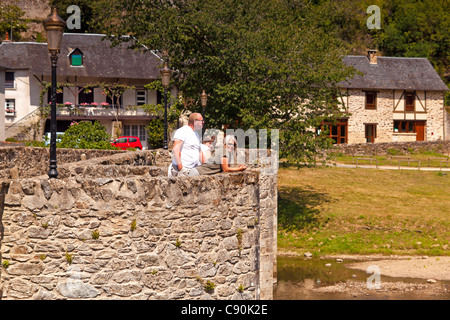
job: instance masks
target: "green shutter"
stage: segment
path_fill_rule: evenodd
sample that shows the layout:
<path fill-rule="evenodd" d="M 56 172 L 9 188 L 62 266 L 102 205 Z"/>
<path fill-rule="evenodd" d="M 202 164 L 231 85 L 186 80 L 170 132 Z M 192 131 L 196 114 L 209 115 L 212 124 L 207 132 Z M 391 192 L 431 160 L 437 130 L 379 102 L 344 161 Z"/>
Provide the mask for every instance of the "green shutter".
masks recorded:
<path fill-rule="evenodd" d="M 71 65 L 74 66 L 81 66 L 82 64 L 82 55 L 75 55 L 75 54 L 71 56 L 72 61 Z"/>

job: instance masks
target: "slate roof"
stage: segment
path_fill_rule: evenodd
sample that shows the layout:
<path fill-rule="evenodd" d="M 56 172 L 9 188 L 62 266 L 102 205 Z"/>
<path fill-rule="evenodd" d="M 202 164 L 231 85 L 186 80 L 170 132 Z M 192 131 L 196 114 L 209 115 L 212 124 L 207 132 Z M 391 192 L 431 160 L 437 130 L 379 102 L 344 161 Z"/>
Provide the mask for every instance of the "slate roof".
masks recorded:
<path fill-rule="evenodd" d="M 343 61 L 346 65 L 351 66 L 362 72 L 364 76 L 357 75 L 350 80 L 339 83 L 339 87 L 359 89 L 390 89 L 413 90 L 440 91 L 448 91 L 448 88 L 437 73 L 427 58 L 420 58 L 377 57 L 377 64 L 370 64 L 367 56 L 356 56 L 350 55 L 344 57 Z"/>
<path fill-rule="evenodd" d="M 115 47 L 110 48 L 110 41 L 106 40 L 101 41 L 106 35 L 94 34 L 71 34 L 64 34 L 61 46 L 61 50 L 58 56 L 57 72 L 58 76 L 78 76 L 112 78 L 143 79 L 156 79 L 160 77 L 159 71 L 162 63 L 160 59 L 150 51 L 143 53 L 128 49 L 126 43 Z M 6 65 L 12 69 L 23 68 L 30 69 L 31 73 L 35 75 L 51 75 L 50 56 L 48 52 L 46 43 L 26 42 L 4 42 L 0 44 L 0 65 Z M 76 48 L 80 49 L 83 53 L 83 67 L 71 67 L 69 55 Z"/>

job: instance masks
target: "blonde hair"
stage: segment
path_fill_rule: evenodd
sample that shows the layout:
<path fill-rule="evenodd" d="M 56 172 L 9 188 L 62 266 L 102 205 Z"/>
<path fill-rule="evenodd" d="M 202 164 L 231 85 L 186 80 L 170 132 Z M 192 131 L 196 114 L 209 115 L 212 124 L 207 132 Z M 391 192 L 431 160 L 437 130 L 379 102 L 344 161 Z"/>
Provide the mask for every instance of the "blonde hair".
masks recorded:
<path fill-rule="evenodd" d="M 227 145 L 229 143 L 233 143 L 237 148 L 237 142 L 235 137 L 231 135 L 227 135 L 224 140 L 224 144 Z"/>

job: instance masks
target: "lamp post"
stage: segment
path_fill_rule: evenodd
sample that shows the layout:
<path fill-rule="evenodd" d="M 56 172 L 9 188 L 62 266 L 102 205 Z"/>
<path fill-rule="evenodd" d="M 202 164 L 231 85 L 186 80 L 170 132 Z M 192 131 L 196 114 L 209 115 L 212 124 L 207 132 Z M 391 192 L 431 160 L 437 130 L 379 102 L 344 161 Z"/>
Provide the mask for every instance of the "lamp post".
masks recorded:
<path fill-rule="evenodd" d="M 205 122 L 203 128 L 203 134 L 204 134 L 206 126 L 206 119 L 205 115 L 207 100 L 207 93 L 206 95 L 205 91 L 204 89 L 201 95 L 202 114 L 202 115 Z"/>
<path fill-rule="evenodd" d="M 164 88 L 164 102 L 165 106 L 164 117 L 164 136 L 163 149 L 166 150 L 168 149 L 168 136 L 167 109 L 168 105 L 167 96 L 167 91 L 169 86 L 170 78 L 170 70 L 167 65 L 167 63 L 165 63 L 164 68 L 160 71 L 162 78 L 162 84 Z"/>
<path fill-rule="evenodd" d="M 57 84 L 56 75 L 56 69 L 58 57 L 57 54 L 59 53 L 63 34 L 66 24 L 57 13 L 56 7 L 52 7 L 52 11 L 51 13 L 44 22 L 44 27 L 47 33 L 47 39 L 48 49 L 51 55 L 51 69 L 52 67 L 51 76 L 51 117 L 50 130 L 51 134 L 50 141 L 50 162 L 48 174 L 49 178 L 57 178 L 58 174 L 57 169 L 56 144 L 56 88 Z"/>

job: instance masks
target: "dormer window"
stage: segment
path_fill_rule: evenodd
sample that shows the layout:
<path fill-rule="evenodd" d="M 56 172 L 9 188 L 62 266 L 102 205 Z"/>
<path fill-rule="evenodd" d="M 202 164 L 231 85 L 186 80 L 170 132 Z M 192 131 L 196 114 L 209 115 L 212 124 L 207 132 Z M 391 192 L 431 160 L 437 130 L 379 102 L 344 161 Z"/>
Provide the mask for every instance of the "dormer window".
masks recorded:
<path fill-rule="evenodd" d="M 79 49 L 75 49 L 69 56 L 71 64 L 71 66 L 83 66 L 83 54 Z"/>

